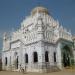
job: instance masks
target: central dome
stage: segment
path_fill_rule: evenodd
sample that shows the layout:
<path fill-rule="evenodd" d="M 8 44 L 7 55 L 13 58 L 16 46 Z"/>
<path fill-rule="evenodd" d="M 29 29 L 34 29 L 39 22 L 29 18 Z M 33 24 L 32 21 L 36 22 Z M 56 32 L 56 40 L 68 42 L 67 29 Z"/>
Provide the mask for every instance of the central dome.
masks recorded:
<path fill-rule="evenodd" d="M 40 12 L 39 13 L 41 12 L 44 13 L 49 14 L 47 8 L 45 8 L 40 6 L 35 8 L 34 8 L 31 13 L 33 16 L 36 12 Z"/>

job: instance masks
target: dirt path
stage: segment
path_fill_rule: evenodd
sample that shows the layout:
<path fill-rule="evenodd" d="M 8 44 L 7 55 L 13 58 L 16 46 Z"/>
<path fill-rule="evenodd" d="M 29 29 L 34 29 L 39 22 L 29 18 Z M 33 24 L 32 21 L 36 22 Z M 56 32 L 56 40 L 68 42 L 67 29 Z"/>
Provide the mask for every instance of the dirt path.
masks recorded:
<path fill-rule="evenodd" d="M 75 75 L 75 70 L 71 70 L 73 69 L 69 70 L 66 70 L 57 72 L 45 73 L 28 73 L 24 74 L 19 72 L 12 72 L 4 71 L 0 71 L 0 75 Z"/>

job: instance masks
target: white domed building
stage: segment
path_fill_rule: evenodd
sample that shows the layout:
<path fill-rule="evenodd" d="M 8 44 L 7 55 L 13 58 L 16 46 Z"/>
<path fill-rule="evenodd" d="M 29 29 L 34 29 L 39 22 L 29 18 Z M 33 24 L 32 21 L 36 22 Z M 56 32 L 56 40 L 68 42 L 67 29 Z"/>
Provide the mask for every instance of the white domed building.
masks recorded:
<path fill-rule="evenodd" d="M 72 36 L 71 32 L 61 26 L 60 25 L 58 21 L 53 19 L 53 17 L 51 16 L 46 8 L 39 6 L 41 7 L 38 7 L 34 8 L 29 16 L 25 19 L 23 21 L 21 24 L 21 26 L 17 31 L 13 32 L 11 36 L 9 37 L 5 32 L 3 39 L 3 43 L 2 60 L 2 66 L 3 70 L 7 70 L 18 71 L 22 68 L 28 72 L 44 72 L 49 71 L 62 70 L 63 68 L 71 65 L 71 61 L 73 58 L 73 51 L 72 49 L 73 45 Z"/>

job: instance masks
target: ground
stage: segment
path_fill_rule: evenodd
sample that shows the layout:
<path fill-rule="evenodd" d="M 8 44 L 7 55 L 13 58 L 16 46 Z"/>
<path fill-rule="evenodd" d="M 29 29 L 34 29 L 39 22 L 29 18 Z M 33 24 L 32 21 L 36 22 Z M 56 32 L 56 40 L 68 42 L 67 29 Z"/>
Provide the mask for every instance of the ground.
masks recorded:
<path fill-rule="evenodd" d="M 4 71 L 0 71 L 0 75 L 39 75 L 37 74 L 42 75 L 75 75 L 75 69 L 69 69 L 71 70 L 68 69 L 66 70 L 65 70 L 57 72 L 45 73 L 26 73 L 24 74 L 20 72 L 14 72 Z"/>

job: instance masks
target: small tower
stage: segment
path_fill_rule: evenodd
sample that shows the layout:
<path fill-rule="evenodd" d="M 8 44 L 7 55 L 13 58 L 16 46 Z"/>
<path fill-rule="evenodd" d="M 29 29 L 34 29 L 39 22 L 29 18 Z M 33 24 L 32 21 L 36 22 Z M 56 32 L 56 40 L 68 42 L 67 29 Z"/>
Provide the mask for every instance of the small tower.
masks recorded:
<path fill-rule="evenodd" d="M 8 36 L 6 32 L 5 32 L 3 36 L 3 52 L 5 50 L 9 50 L 10 44 L 9 46 L 9 41 L 10 41 Z"/>

